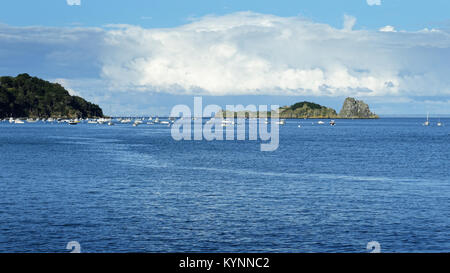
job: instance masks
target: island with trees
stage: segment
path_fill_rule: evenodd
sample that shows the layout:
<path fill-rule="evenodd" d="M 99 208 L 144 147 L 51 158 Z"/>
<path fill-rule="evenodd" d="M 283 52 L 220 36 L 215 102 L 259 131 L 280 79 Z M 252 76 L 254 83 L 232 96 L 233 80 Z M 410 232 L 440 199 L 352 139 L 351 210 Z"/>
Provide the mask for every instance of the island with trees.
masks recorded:
<path fill-rule="evenodd" d="M 34 118 L 100 118 L 104 116 L 101 108 L 97 105 L 89 102 L 78 96 L 71 96 L 67 90 L 58 83 L 53 83 L 25 74 L 21 74 L 15 77 L 6 76 L 0 77 L 0 118 L 6 118 L 10 117 L 17 118 L 24 118 L 22 117 Z"/>

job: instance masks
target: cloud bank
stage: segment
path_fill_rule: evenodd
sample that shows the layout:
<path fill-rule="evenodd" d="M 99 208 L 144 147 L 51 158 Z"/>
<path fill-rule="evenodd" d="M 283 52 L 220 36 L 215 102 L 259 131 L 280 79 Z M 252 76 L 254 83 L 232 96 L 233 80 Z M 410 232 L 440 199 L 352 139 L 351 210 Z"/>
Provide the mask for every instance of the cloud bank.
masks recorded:
<path fill-rule="evenodd" d="M 270 15 L 246 12 L 219 16 L 210 16 L 199 18 L 188 24 L 174 28 L 150 29 L 129 25 L 114 25 L 103 28 L 12 27 L 0 24 L 0 75 L 16 74 L 24 72 L 50 79 L 60 79 L 76 92 L 83 94 L 88 90 L 91 94 L 130 91 L 146 94 L 169 94 L 188 95 L 197 94 L 213 96 L 254 95 L 287 96 L 319 96 L 334 97 L 353 96 L 369 98 L 379 101 L 403 101 L 410 102 L 412 98 L 425 97 L 429 100 L 447 98 L 450 94 L 450 33 L 444 30 L 428 29 L 414 32 L 396 31 L 393 27 L 387 26 L 379 30 L 354 30 L 356 19 L 350 16 L 344 18 L 342 29 L 296 17 L 281 17 Z"/>
<path fill-rule="evenodd" d="M 253 94 L 338 96 L 349 95 L 361 96 L 414 95 L 438 93 L 450 94 L 447 74 L 450 68 L 444 57 L 450 57 L 450 44 L 449 33 L 440 31 L 436 32 L 390 33 L 352 29 L 356 19 L 350 16 L 345 17 L 343 29 L 338 29 L 322 24 L 298 18 L 288 18 L 252 13 L 236 13 L 219 17 L 209 16 L 180 27 L 168 29 L 146 29 L 134 26 L 115 26 L 106 33 L 105 43 L 107 48 L 101 57 L 102 67 L 102 77 L 110 83 L 112 89 L 137 90 L 180 94 L 241 95 Z"/>

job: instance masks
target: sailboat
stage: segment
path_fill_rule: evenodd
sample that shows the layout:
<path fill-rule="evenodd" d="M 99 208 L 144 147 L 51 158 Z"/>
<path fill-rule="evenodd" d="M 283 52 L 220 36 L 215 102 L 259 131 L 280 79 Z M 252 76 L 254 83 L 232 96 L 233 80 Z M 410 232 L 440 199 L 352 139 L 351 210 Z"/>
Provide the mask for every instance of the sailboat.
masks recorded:
<path fill-rule="evenodd" d="M 442 122 L 440 121 L 440 117 L 439 120 L 437 124 L 437 126 L 441 127 L 442 126 Z"/>
<path fill-rule="evenodd" d="M 427 121 L 422 124 L 425 126 L 429 126 L 430 125 L 429 118 L 429 113 L 427 113 Z"/>

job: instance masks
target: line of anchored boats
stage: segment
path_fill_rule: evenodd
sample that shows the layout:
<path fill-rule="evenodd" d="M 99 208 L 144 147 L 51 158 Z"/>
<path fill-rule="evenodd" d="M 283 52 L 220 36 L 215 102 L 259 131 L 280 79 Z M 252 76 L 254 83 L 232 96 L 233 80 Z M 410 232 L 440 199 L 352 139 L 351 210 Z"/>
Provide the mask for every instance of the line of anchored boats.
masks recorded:
<path fill-rule="evenodd" d="M 76 125 L 81 123 L 92 124 L 106 124 L 110 126 L 117 124 L 132 124 L 134 127 L 145 124 L 148 125 L 153 125 L 155 124 L 171 126 L 175 122 L 175 118 L 170 117 L 165 120 L 158 118 L 160 117 L 152 118 L 154 117 L 144 118 L 146 117 L 136 118 L 127 117 L 125 118 L 118 118 L 80 119 L 73 119 L 51 118 L 45 119 L 47 118 L 12 118 L 7 119 L 0 119 L 0 122 L 8 122 L 13 124 L 36 123 L 40 122 L 43 123 L 64 123 L 72 125 Z M 237 119 L 230 119 L 214 118 L 214 117 L 209 119 L 206 123 L 219 122 L 222 127 L 233 126 L 237 124 Z M 281 119 L 275 122 L 279 125 L 286 125 L 286 119 Z M 269 124 L 270 120 L 266 118 L 264 123 Z M 189 118 L 194 121 L 202 118 L 196 118 Z M 180 120 L 188 120 L 190 119 L 181 117 Z M 331 121 L 330 124 L 335 125 L 334 121 Z M 323 122 L 319 121 L 318 124 L 323 124 Z"/>
<path fill-rule="evenodd" d="M 117 124 L 131 124 L 136 127 L 143 124 L 152 125 L 157 124 L 170 126 L 175 122 L 175 118 L 170 117 L 166 120 L 162 120 L 158 117 L 154 118 L 153 117 L 145 118 L 146 117 L 138 118 L 118 118 L 80 119 L 73 119 L 51 118 L 29 118 L 25 119 L 13 118 L 12 117 L 8 119 L 0 119 L 0 122 L 7 122 L 15 124 L 34 123 L 42 122 L 43 123 L 66 123 L 72 125 L 76 125 L 81 123 L 94 124 L 106 124 L 110 126 Z M 237 122 L 235 119 L 231 119 L 213 118 L 215 117 L 209 119 L 206 123 L 212 123 L 219 122 L 222 127 L 233 126 L 237 124 Z M 281 119 L 275 122 L 280 125 L 286 125 L 286 119 Z M 336 124 L 334 120 L 332 120 L 328 123 L 333 126 Z M 317 124 L 321 125 L 326 123 L 322 121 L 318 121 Z M 269 124 L 270 120 L 266 118 L 264 123 Z M 190 119 L 193 120 L 201 119 L 196 117 Z M 185 118 L 181 117 L 180 119 L 182 120 Z M 302 127 L 299 124 L 298 127 Z"/>
<path fill-rule="evenodd" d="M 94 124 L 106 124 L 110 126 L 117 124 L 115 123 L 126 124 L 132 124 L 133 126 L 137 126 L 143 124 L 153 125 L 154 124 L 168 125 L 169 126 L 174 123 L 174 119 L 170 118 L 167 120 L 160 120 L 157 116 L 154 120 L 152 117 L 148 118 L 115 118 L 83 119 L 76 118 L 76 119 L 49 118 L 28 118 L 24 119 L 12 117 L 8 119 L 0 119 L 0 122 L 8 122 L 12 124 L 39 123 L 37 122 L 46 123 L 66 123 L 72 125 L 76 125 L 81 123 Z"/>
<path fill-rule="evenodd" d="M 147 118 L 143 117 L 139 118 L 119 118 L 79 119 L 73 119 L 51 118 L 45 119 L 47 118 L 25 118 L 27 119 L 13 118 L 5 119 L 0 119 L 0 122 L 8 122 L 12 124 L 37 123 L 39 122 L 46 123 L 66 123 L 70 125 L 76 125 L 81 123 L 94 124 L 105 124 L 111 126 L 118 124 L 132 124 L 132 126 L 136 127 L 143 124 L 150 125 L 156 124 L 170 126 L 175 122 L 175 118 L 170 117 L 165 120 L 163 120 L 158 117 L 155 118 L 151 117 Z M 237 119 L 230 119 L 214 118 L 214 117 L 209 119 L 206 123 L 214 123 L 219 122 L 222 127 L 233 126 L 237 124 Z M 281 119 L 275 122 L 280 125 L 286 125 L 286 119 Z M 427 120 L 422 124 L 425 126 L 431 126 L 431 123 L 427 115 Z M 336 125 L 335 119 L 328 122 L 330 126 Z M 435 124 L 439 127 L 443 126 L 443 124 L 440 120 Z M 326 123 L 320 119 L 317 123 L 319 125 L 323 125 Z M 270 120 L 266 118 L 264 122 L 269 125 Z M 195 116 L 192 120 L 202 119 L 200 118 L 195 118 Z M 181 117 L 180 119 L 190 120 L 185 118 Z M 301 124 L 297 125 L 300 129 Z"/>

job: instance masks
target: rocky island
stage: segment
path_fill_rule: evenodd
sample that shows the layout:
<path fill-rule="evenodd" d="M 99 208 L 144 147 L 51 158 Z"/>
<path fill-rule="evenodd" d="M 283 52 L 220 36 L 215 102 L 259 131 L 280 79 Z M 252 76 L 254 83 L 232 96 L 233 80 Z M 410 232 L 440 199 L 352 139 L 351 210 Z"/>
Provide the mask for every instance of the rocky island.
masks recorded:
<path fill-rule="evenodd" d="M 346 118 L 367 119 L 375 119 L 380 118 L 375 114 L 370 111 L 369 106 L 365 103 L 363 101 L 354 99 L 355 98 L 348 97 L 344 102 L 343 106 L 339 114 L 340 119 L 341 118 Z"/>
<path fill-rule="evenodd" d="M 58 83 L 53 83 L 40 79 L 36 77 L 32 77 L 27 74 L 21 74 L 16 77 L 0 77 L 0 118 L 8 118 L 6 117 L 21 118 L 25 117 L 34 118 L 98 118 L 103 117 L 103 111 L 98 105 L 88 102 L 82 98 L 77 96 L 71 96 L 67 90 Z"/>
<path fill-rule="evenodd" d="M 301 119 L 305 118 L 324 119 L 375 119 L 379 118 L 377 115 L 371 112 L 368 105 L 362 101 L 350 97 L 345 100 L 342 108 L 338 115 L 334 109 L 311 102 L 304 101 L 296 103 L 290 106 L 279 107 L 279 118 L 284 119 Z M 236 112 L 222 111 L 216 114 L 216 117 L 230 117 L 234 115 L 234 117 L 260 117 L 260 112 L 250 112 L 246 111 Z M 267 117 L 271 116 L 272 112 L 266 112 Z"/>

